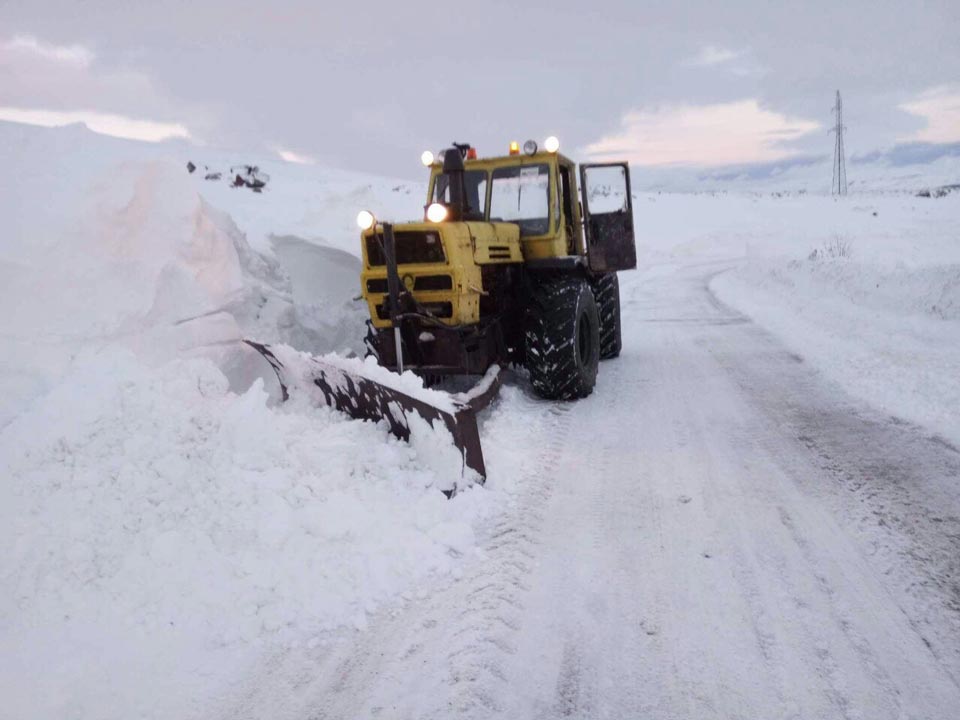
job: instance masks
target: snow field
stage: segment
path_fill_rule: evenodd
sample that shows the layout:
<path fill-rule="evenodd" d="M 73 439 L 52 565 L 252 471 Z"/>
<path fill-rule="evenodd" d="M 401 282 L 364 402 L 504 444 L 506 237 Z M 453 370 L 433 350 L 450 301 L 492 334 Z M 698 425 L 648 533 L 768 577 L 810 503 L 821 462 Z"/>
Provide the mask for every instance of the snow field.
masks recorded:
<path fill-rule="evenodd" d="M 441 433 L 416 425 L 411 445 L 395 441 L 382 427 L 352 421 L 297 397 L 278 407 L 273 376 L 260 357 L 239 343 L 243 336 L 317 353 L 360 351 L 365 307 L 353 301 L 359 265 L 354 216 L 361 206 L 395 219 L 418 216 L 423 192 L 418 185 L 324 169 L 260 163 L 273 178 L 262 196 L 186 174 L 185 161 L 205 162 L 198 149 L 176 143 L 152 146 L 103 139 L 78 128 L 36 130 L 0 123 L 0 151 L 16 185 L 0 199 L 0 214 L 8 220 L 0 250 L 0 536 L 7 549 L 0 563 L 0 696 L 12 718 L 207 717 L 246 672 L 259 672 L 275 653 L 309 651 L 446 585 L 471 569 L 477 574 L 507 509 L 521 501 L 526 479 L 559 462 L 562 436 L 550 428 L 568 414 L 510 385 L 480 423 L 491 481 L 446 500 L 442 494 L 460 463 Z M 900 193 L 852 196 L 842 202 L 815 195 L 638 194 L 634 202 L 641 270 L 623 283 L 625 305 L 672 323 L 679 307 L 692 315 L 707 292 L 685 307 L 670 276 L 685 268 L 707 268 L 694 279 L 766 328 L 845 391 L 954 440 L 960 436 L 955 409 L 960 399 L 957 270 L 960 265 L 960 195 L 931 200 Z M 637 373 L 601 368 L 597 398 L 620 372 L 644 403 L 651 359 L 639 356 Z M 634 340 L 656 338 L 658 324 L 636 322 Z M 845 257 L 820 256 L 839 243 L 851 250 Z M 245 159 L 213 159 L 216 169 Z M 588 402 L 574 412 L 598 415 Z M 399 386 L 421 392 L 405 377 Z"/>

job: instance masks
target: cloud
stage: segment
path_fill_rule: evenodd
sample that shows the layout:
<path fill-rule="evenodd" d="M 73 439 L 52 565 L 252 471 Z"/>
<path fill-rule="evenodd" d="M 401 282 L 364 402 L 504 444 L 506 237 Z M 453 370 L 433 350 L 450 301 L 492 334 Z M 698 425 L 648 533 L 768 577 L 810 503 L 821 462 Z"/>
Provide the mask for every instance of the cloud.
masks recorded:
<path fill-rule="evenodd" d="M 725 167 L 720 169 L 705 172 L 700 175 L 700 180 L 732 181 L 747 179 L 756 180 L 773 178 L 788 172 L 794 168 L 802 168 L 830 162 L 831 157 L 826 155 L 798 155 L 793 157 L 768 163 L 751 164 Z"/>
<path fill-rule="evenodd" d="M 820 128 L 820 123 L 792 117 L 761 108 L 756 98 L 707 106 L 677 105 L 629 112 L 622 118 L 620 130 L 588 145 L 583 152 L 592 159 L 612 159 L 625 158 L 637 165 L 655 166 L 682 165 L 713 167 L 777 161 L 798 155 L 799 151 L 789 147 L 790 143 Z"/>
<path fill-rule="evenodd" d="M 696 55 L 685 60 L 683 64 L 693 67 L 712 67 L 720 65 L 742 57 L 746 53 L 743 50 L 737 51 L 722 47 L 708 44 L 702 47 Z"/>
<path fill-rule="evenodd" d="M 97 133 L 154 142 L 170 138 L 190 138 L 210 125 L 208 111 L 196 105 L 180 102 L 158 87 L 151 76 L 137 69 L 107 64 L 97 59 L 92 50 L 80 44 L 56 45 L 30 35 L 18 34 L 6 40 L 0 40 L 0 119 L 44 126 L 57 126 L 81 122 Z"/>
<path fill-rule="evenodd" d="M 931 163 L 943 157 L 960 157 L 960 142 L 950 143 L 939 143 L 909 142 L 896 145 L 889 149 L 877 150 L 868 153 L 852 156 L 849 161 L 853 164 L 862 164 L 884 162 L 893 166 L 905 166 Z"/>
<path fill-rule="evenodd" d="M 718 69 L 743 77 L 763 74 L 767 70 L 752 57 L 752 52 L 748 49 L 735 50 L 717 45 L 708 44 L 700 48 L 697 54 L 682 61 L 681 65 L 688 68 L 709 69 Z"/>
<path fill-rule="evenodd" d="M 83 68 L 88 67 L 93 61 L 95 56 L 91 50 L 82 45 L 77 44 L 64 46 L 46 43 L 31 35 L 16 35 L 2 44 L 2 49 L 10 53 L 30 56 L 57 63 Z"/>
<path fill-rule="evenodd" d="M 906 141 L 937 143 L 952 143 L 960 141 L 960 85 L 943 85 L 929 89 L 910 101 L 899 105 L 899 108 L 926 121 L 926 126 L 912 135 L 900 139 Z"/>
<path fill-rule="evenodd" d="M 152 142 L 157 142 L 172 138 L 190 138 L 190 133 L 184 125 L 135 119 L 120 115 L 87 110 L 61 111 L 0 107 L 0 120 L 50 127 L 62 126 L 77 123 L 83 123 L 93 132 L 122 138 Z"/>
<path fill-rule="evenodd" d="M 279 157 L 285 161 L 291 163 L 305 165 L 312 165 L 316 163 L 316 159 L 310 156 L 292 151 L 284 148 L 276 147 L 275 150 Z"/>

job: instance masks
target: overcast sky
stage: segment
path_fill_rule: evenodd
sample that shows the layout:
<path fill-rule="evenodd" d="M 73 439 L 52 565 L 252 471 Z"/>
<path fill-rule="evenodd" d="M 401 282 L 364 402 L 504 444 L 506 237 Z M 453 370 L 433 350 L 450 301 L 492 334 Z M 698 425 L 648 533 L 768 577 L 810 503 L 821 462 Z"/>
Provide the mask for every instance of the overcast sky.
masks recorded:
<path fill-rule="evenodd" d="M 635 164 L 717 167 L 766 162 L 832 152 L 831 109 L 837 88 L 843 93 L 849 155 L 909 142 L 960 143 L 960 1 L 815 3 L 484 1 L 462 7 L 452 2 L 306 2 L 278 0 L 124 0 L 0 0 L 0 118 L 43 124 L 82 120 L 101 132 L 147 138 L 179 136 L 214 145 L 282 153 L 286 158 L 418 178 L 420 151 L 469 140 L 484 153 L 502 152 L 509 141 L 559 135 L 564 150 L 576 158 L 626 156 Z"/>

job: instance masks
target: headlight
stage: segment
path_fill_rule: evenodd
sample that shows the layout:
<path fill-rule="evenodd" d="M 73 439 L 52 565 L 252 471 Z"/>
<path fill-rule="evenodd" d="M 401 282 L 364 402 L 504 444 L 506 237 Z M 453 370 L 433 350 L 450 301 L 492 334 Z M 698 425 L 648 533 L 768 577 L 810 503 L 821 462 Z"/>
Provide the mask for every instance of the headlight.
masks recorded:
<path fill-rule="evenodd" d="M 369 230 L 376 222 L 374 215 L 370 212 L 366 210 L 361 210 L 357 216 L 356 221 L 361 230 Z"/>
<path fill-rule="evenodd" d="M 429 166 L 433 164 L 434 160 L 434 155 L 430 150 L 425 150 L 421 155 L 421 161 L 424 166 Z"/>
<path fill-rule="evenodd" d="M 544 147 L 548 152 L 555 153 L 559 150 L 559 142 L 558 138 L 554 136 L 551 136 L 546 139 L 544 143 Z"/>
<path fill-rule="evenodd" d="M 536 142 L 532 139 L 526 141 L 523 146 L 523 150 L 525 154 L 530 155 L 534 155 L 537 151 L 538 147 Z"/>
<path fill-rule="evenodd" d="M 448 215 L 448 211 L 446 207 L 439 203 L 433 203 L 428 206 L 426 213 L 428 220 L 435 223 L 439 223 L 445 220 Z"/>

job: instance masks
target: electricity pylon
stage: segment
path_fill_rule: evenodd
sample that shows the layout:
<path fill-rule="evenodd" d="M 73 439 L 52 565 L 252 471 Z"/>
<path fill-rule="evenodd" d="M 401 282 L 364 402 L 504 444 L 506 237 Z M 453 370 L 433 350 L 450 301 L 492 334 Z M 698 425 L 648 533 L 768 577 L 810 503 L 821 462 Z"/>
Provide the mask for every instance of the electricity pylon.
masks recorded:
<path fill-rule="evenodd" d="M 836 119 L 835 126 L 829 131 L 835 133 L 836 137 L 833 166 L 832 194 L 843 196 L 847 195 L 847 185 L 843 138 L 846 128 L 842 120 L 842 102 L 839 90 L 836 91 L 836 103 L 834 108 Z"/>

